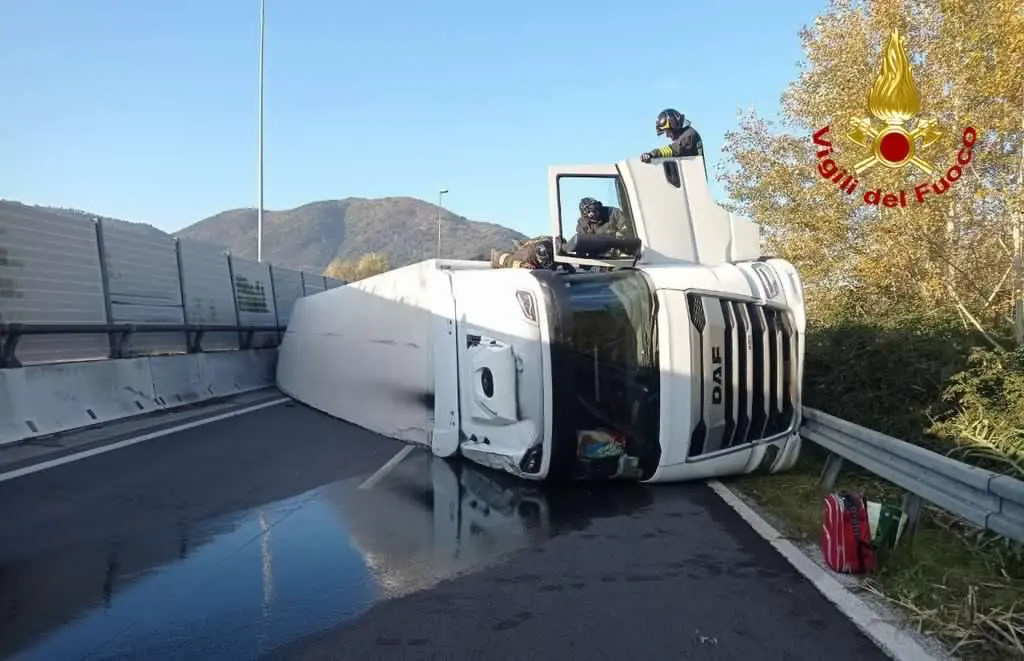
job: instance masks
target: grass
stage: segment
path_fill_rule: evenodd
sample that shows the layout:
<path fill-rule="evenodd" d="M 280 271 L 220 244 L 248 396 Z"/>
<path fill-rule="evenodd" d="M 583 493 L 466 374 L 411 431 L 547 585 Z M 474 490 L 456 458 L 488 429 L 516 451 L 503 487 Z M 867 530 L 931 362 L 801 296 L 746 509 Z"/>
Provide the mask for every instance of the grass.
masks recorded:
<path fill-rule="evenodd" d="M 863 588 L 901 608 L 920 631 L 936 636 L 965 661 L 1024 659 L 1024 551 L 1021 546 L 973 528 L 934 508 L 926 507 L 913 538 L 902 540 L 895 551 L 880 560 L 880 571 L 862 581 Z M 817 544 L 820 538 L 823 493 L 817 485 L 824 459 L 818 447 L 806 447 L 795 469 L 783 474 L 748 476 L 730 481 L 730 485 L 775 516 L 788 536 Z M 899 489 L 846 464 L 834 489 L 862 493 L 869 499 L 899 506 L 902 494 Z"/>

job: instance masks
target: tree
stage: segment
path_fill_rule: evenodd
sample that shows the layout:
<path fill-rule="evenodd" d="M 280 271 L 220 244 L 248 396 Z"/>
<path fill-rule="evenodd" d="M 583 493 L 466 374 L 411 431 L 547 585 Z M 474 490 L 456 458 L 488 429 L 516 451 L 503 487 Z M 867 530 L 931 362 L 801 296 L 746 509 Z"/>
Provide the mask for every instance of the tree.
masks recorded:
<path fill-rule="evenodd" d="M 334 259 L 323 271 L 324 276 L 351 282 L 370 277 L 390 270 L 387 258 L 381 253 L 368 253 L 363 255 L 356 261 L 343 260 L 339 257 Z"/>
<path fill-rule="evenodd" d="M 1021 236 L 1024 213 L 1024 63 L 1024 12 L 1018 0 L 832 0 L 826 12 L 800 34 L 806 57 L 799 75 L 783 93 L 781 119 L 777 126 L 752 112 L 742 113 L 738 129 L 727 134 L 724 150 L 733 158 L 718 174 L 738 211 L 756 218 L 766 229 L 770 251 L 793 261 L 805 277 L 808 297 L 820 314 L 876 315 L 907 308 L 950 311 L 978 329 L 1004 326 L 1015 315 L 1017 342 L 1024 342 L 1024 265 Z M 892 39 L 893 27 L 907 37 L 904 45 L 921 102 L 921 117 L 934 118 L 942 135 L 918 154 L 936 168 L 930 176 L 910 167 L 894 170 L 877 165 L 857 177 L 862 183 L 848 196 L 819 172 L 819 161 L 829 157 L 849 169 L 866 151 L 849 139 L 857 119 L 868 115 L 868 97 L 883 62 L 888 62 L 890 84 L 900 55 Z M 914 201 L 914 186 L 927 181 L 939 182 L 956 160 L 967 126 L 976 128 L 978 138 L 960 178 L 941 195 L 928 191 L 922 204 Z M 906 190 L 910 198 L 907 207 L 864 204 L 864 192 Z M 826 125 L 832 152 L 814 143 L 813 134 Z"/>

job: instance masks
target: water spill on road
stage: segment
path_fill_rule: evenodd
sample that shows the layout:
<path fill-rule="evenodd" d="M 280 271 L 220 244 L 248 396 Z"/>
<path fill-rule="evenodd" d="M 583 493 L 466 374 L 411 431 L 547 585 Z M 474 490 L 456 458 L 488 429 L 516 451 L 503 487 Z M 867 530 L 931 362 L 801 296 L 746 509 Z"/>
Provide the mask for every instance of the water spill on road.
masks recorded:
<path fill-rule="evenodd" d="M 144 536 L 105 540 L 102 545 L 75 545 L 0 567 L 0 656 L 19 661 L 117 658 L 215 660 L 250 659 L 359 615 L 381 599 L 428 588 L 439 580 L 492 565 L 509 553 L 543 543 L 567 529 L 579 529 L 596 517 L 627 515 L 652 503 L 650 491 L 634 486 L 554 490 L 477 467 L 438 460 L 418 449 L 369 489 L 357 488 L 367 476 L 328 484 L 290 498 L 196 524 L 183 524 L 175 529 L 146 530 Z"/>

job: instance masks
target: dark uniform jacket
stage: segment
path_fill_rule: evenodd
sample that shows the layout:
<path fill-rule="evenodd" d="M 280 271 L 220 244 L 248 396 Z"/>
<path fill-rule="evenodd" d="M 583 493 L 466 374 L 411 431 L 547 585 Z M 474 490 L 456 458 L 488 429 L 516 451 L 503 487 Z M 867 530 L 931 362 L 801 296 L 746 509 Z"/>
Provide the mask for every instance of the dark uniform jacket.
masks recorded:
<path fill-rule="evenodd" d="M 703 155 L 703 145 L 700 136 L 696 130 L 691 127 L 687 127 L 682 132 L 679 137 L 666 146 L 650 151 L 652 156 L 665 158 Z"/>
<path fill-rule="evenodd" d="M 576 237 L 582 234 L 592 234 L 609 235 L 618 238 L 632 238 L 634 234 L 631 224 L 626 216 L 620 209 L 613 207 L 602 207 L 602 216 L 594 221 L 584 217 L 578 219 L 575 236 L 568 242 L 566 249 L 571 252 L 575 250 Z"/>

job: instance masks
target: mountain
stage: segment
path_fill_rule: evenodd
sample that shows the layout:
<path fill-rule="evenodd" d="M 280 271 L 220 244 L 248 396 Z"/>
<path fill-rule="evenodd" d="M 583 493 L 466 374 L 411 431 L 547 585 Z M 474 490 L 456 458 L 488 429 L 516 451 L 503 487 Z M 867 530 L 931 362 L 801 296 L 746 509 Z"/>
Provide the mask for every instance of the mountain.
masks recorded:
<path fill-rule="evenodd" d="M 379 199 L 351 198 L 310 203 L 287 211 L 264 211 L 264 260 L 282 266 L 319 272 L 337 256 L 350 261 L 370 252 L 384 253 L 393 268 L 436 257 L 438 205 L 405 196 Z M 503 249 L 525 236 L 501 225 L 474 221 L 442 209 L 442 258 L 489 258 L 491 248 Z M 251 208 L 226 211 L 198 222 L 176 233 L 178 237 L 200 240 L 224 246 L 240 257 L 255 259 L 257 239 L 257 211 Z"/>
<path fill-rule="evenodd" d="M 288 211 L 264 211 L 264 260 L 280 266 L 319 273 L 336 257 L 355 259 L 369 252 L 384 253 L 392 267 L 399 267 L 437 256 L 437 206 L 414 198 L 393 197 L 377 199 L 353 198 L 311 203 Z M 500 225 L 470 220 L 442 209 L 442 257 L 488 259 L 492 248 L 505 249 L 525 235 Z M 256 259 L 257 214 L 255 209 L 238 209 L 219 213 L 176 232 L 174 236 L 213 243 L 228 249 L 238 257 Z M 52 216 L 89 219 L 101 216 L 81 210 L 29 205 L 0 199 L 0 216 L 12 214 L 25 218 Z M 138 232 L 160 237 L 168 234 L 148 224 L 103 217 L 104 223 L 112 223 Z"/>

